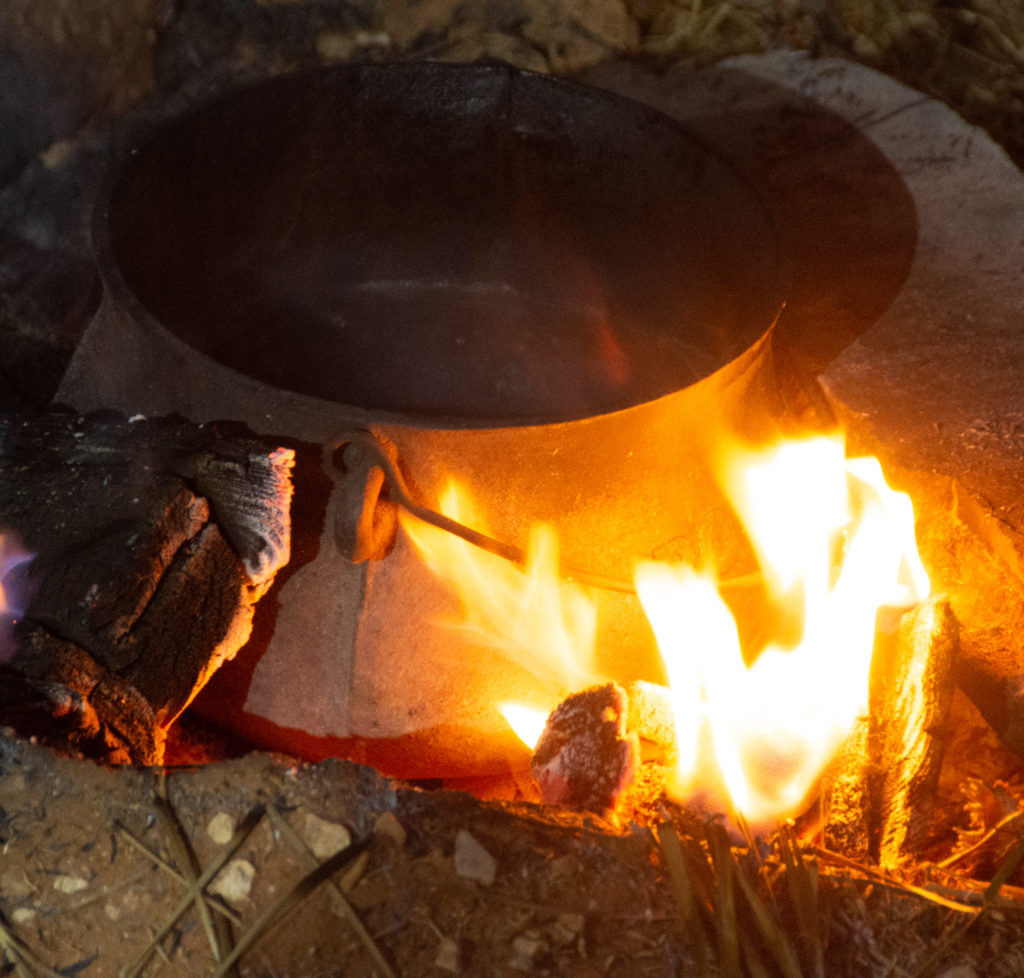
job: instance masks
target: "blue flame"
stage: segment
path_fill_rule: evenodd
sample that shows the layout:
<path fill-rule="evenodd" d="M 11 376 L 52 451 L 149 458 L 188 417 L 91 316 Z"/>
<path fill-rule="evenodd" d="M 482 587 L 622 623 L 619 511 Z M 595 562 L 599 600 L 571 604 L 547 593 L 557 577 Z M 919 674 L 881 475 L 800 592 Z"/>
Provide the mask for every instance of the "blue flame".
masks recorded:
<path fill-rule="evenodd" d="M 26 609 L 28 598 L 28 583 L 26 570 L 34 556 L 23 549 L 15 538 L 9 534 L 0 534 L 0 663 L 8 661 L 14 654 L 15 646 L 13 634 L 14 626 Z"/>

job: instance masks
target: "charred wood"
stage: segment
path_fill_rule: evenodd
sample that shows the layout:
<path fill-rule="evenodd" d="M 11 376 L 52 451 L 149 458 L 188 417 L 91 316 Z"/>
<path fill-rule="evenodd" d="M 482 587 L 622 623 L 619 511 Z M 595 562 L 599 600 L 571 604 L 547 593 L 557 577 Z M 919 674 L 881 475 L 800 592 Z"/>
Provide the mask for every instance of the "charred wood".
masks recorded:
<path fill-rule="evenodd" d="M 28 571 L 28 595 L 1 668 L 0 718 L 27 732 L 104 760 L 154 763 L 161 760 L 163 733 L 223 661 L 232 657 L 247 639 L 255 605 L 289 557 L 292 452 L 265 443 L 237 427 L 197 426 L 180 419 L 144 420 L 111 415 L 83 417 L 54 410 L 43 414 L 8 414 L 0 418 L 0 533 L 14 535 L 33 558 Z"/>

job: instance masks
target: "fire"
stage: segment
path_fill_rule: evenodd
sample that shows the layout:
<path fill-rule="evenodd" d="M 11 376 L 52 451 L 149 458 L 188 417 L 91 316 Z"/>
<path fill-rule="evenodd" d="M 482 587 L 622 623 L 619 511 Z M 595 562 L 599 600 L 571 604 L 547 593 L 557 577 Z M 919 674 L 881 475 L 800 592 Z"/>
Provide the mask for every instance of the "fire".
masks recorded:
<path fill-rule="evenodd" d="M 518 737 L 532 750 L 539 741 L 547 719 L 547 712 L 517 703 L 504 703 L 499 705 L 498 710 Z"/>
<path fill-rule="evenodd" d="M 760 452 L 735 443 L 722 446 L 717 478 L 745 530 L 758 566 L 753 585 L 764 620 L 754 630 L 741 628 L 712 571 L 646 560 L 636 566 L 635 586 L 662 655 L 671 688 L 678 758 L 674 790 L 683 798 L 709 793 L 756 825 L 796 813 L 851 726 L 866 707 L 871 658 L 881 610 L 907 608 L 928 596 L 929 582 L 917 554 L 910 498 L 888 487 L 877 459 L 847 458 L 841 437 L 817 437 L 783 442 Z M 404 515 L 403 524 L 431 568 L 447 582 L 461 600 L 464 618 L 455 625 L 546 680 L 553 707 L 566 693 L 606 679 L 594 670 L 595 609 L 584 588 L 558 578 L 557 542 L 550 530 L 539 528 L 532 534 L 529 565 L 525 569 L 475 548 L 452 535 Z M 501 713 L 529 746 L 537 741 L 546 714 L 514 704 L 501 704 Z M 451 485 L 441 504 L 444 514 L 486 533 L 465 492 Z"/>
<path fill-rule="evenodd" d="M 33 558 L 22 549 L 10 534 L 0 534 L 0 662 L 6 661 L 13 653 L 13 625 L 24 609 L 25 597 L 22 569 Z"/>
<path fill-rule="evenodd" d="M 471 642 L 495 651 L 544 680 L 554 692 L 553 705 L 561 695 L 594 680 L 593 654 L 596 619 L 595 607 L 582 588 L 560 580 L 558 573 L 558 542 L 550 528 L 539 524 L 531 530 L 526 567 L 522 568 L 501 557 L 482 551 L 444 530 L 422 522 L 402 510 L 401 523 L 433 573 L 445 582 L 461 602 L 463 618 L 446 623 L 466 634 Z M 490 534 L 485 518 L 475 509 L 468 494 L 452 481 L 441 497 L 441 511 L 447 516 L 482 533 Z"/>
<path fill-rule="evenodd" d="M 846 459 L 841 439 L 816 438 L 786 443 L 761 454 L 732 449 L 720 477 L 757 553 L 767 599 L 780 611 L 779 620 L 799 619 L 800 633 L 791 644 L 770 636 L 761 649 L 742 650 L 735 622 L 711 575 L 700 575 L 690 568 L 644 563 L 637 568 L 636 587 L 655 632 L 670 677 L 679 751 L 678 788 L 684 794 L 694 791 L 705 774 L 701 744 L 709 744 L 733 807 L 755 823 L 794 814 L 867 702 L 869 672 L 879 611 L 886 607 L 907 607 L 928 596 L 929 582 L 916 550 L 912 507 L 908 496 L 890 489 L 875 458 Z"/>

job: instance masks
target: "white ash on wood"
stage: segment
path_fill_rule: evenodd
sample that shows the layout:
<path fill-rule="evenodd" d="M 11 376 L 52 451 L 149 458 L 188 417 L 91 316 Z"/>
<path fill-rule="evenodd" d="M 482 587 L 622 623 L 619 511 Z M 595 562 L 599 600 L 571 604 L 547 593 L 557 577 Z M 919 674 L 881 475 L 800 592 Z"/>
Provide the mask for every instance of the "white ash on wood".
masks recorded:
<path fill-rule="evenodd" d="M 568 695 L 550 714 L 533 754 L 530 773 L 539 787 L 543 802 L 604 815 L 613 810 L 620 794 L 632 782 L 639 754 L 637 735 L 626 730 L 628 703 L 625 691 L 616 683 L 606 683 Z"/>
<path fill-rule="evenodd" d="M 225 659 L 231 659 L 248 637 L 255 606 L 289 556 L 292 452 L 214 425 L 196 426 L 179 419 L 147 420 L 111 415 L 86 416 L 54 412 L 0 416 L 0 532 L 13 534 L 34 557 L 28 573 L 31 597 L 15 632 L 15 648 L 0 677 L 0 716 L 24 731 L 105 760 L 156 764 L 162 757 L 163 733 Z"/>

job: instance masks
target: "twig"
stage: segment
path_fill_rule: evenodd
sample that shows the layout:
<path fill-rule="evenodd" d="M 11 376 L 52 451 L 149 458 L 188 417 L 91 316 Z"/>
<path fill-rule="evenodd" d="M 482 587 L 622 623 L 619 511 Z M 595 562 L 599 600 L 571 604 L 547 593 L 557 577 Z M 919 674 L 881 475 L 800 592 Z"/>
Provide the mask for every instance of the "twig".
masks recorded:
<path fill-rule="evenodd" d="M 709 846 L 717 880 L 716 920 L 720 973 L 728 978 L 741 978 L 740 962 L 739 929 L 736 914 L 735 887 L 735 868 L 728 834 L 722 826 L 716 823 L 707 826 Z"/>
<path fill-rule="evenodd" d="M 302 878 L 273 906 L 263 913 L 239 939 L 234 948 L 210 978 L 225 978 L 243 954 L 269 934 L 276 924 L 297 907 L 321 885 L 369 846 L 370 837 L 353 844 L 328 859 Z"/>
<path fill-rule="evenodd" d="M 883 873 L 833 852 L 813 845 L 810 850 L 825 862 L 854 871 L 867 880 L 900 891 L 912 894 L 948 909 L 977 916 L 981 912 L 981 908 L 948 899 L 932 891 L 894 879 Z"/>
<path fill-rule="evenodd" d="M 41 975 L 45 978 L 63 978 L 60 974 L 37 960 L 22 942 L 0 921 L 0 948 L 11 958 L 18 978 L 37 978 Z M 24 969 L 30 968 L 32 973 Z"/>
<path fill-rule="evenodd" d="M 185 884 L 190 891 L 216 962 L 224 961 L 231 950 L 233 942 L 229 924 L 222 918 L 214 919 L 205 894 L 199 884 L 200 871 L 194 852 L 172 807 L 166 798 L 157 795 L 155 802 L 157 814 L 164 828 L 173 859 L 182 874 L 186 877 Z"/>
<path fill-rule="evenodd" d="M 944 860 L 935 864 L 942 869 L 946 869 L 975 852 L 984 846 L 999 832 L 1005 830 L 1018 821 L 1024 818 L 1024 811 L 1019 810 L 1008 815 L 1001 819 L 998 824 L 988 831 L 976 842 L 967 848 L 951 855 Z"/>
<path fill-rule="evenodd" d="M 985 891 L 984 897 L 987 903 L 997 898 L 1002 887 L 1024 859 L 1024 835 L 1022 835 L 1013 849 L 997 870 L 989 886 Z"/>
<path fill-rule="evenodd" d="M 811 975 L 815 978 L 824 978 L 824 943 L 820 921 L 818 880 L 816 863 L 805 863 L 799 846 L 794 838 L 791 824 L 782 824 L 778 834 L 779 849 L 785 869 L 786 882 L 792 904 L 795 910 L 803 946 L 809 961 Z"/>
<path fill-rule="evenodd" d="M 120 822 L 115 822 L 115 826 L 119 833 L 134 847 L 152 861 L 156 865 L 164 870 L 186 887 L 190 886 L 188 879 L 172 865 L 147 847 L 124 826 Z M 208 905 L 214 910 L 227 918 L 237 925 L 241 922 L 241 916 L 231 908 L 220 901 L 207 898 Z"/>
<path fill-rule="evenodd" d="M 196 900 L 196 893 L 203 899 L 202 891 L 240 847 L 263 818 L 264 811 L 260 806 L 249 812 L 237 829 L 234 837 L 196 881 L 195 889 L 180 901 L 170 916 L 158 930 L 153 940 L 125 972 L 125 978 L 138 978 L 160 944 Z"/>
<path fill-rule="evenodd" d="M 358 914 L 338 885 L 332 879 L 327 885 L 336 904 L 344 914 L 385 978 L 396 978 L 395 973 L 367 930 Z M 316 857 L 275 806 L 271 805 L 266 810 L 272 824 L 290 846 L 309 864 L 315 866 L 317 862 Z"/>
<path fill-rule="evenodd" d="M 654 837 L 664 865 L 668 873 L 684 928 L 689 938 L 688 944 L 697 957 L 698 974 L 703 977 L 709 975 L 710 954 L 705 931 L 701 921 L 698 902 L 679 838 L 673 823 L 664 820 L 654 828 Z"/>

